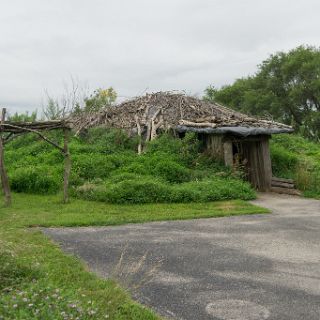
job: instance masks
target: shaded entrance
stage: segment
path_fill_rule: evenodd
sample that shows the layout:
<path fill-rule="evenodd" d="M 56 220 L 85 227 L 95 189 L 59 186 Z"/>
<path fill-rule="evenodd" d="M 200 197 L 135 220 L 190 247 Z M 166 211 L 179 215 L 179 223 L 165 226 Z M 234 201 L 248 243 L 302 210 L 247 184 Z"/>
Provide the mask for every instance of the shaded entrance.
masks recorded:
<path fill-rule="evenodd" d="M 260 191 L 271 191 L 272 172 L 271 161 L 269 146 L 270 135 L 260 135 L 244 137 L 233 135 L 206 135 L 204 138 L 206 148 L 206 152 L 210 153 L 213 157 L 225 163 L 225 165 L 232 167 L 236 170 L 244 171 L 245 179 L 249 181 L 254 188 Z"/>
<path fill-rule="evenodd" d="M 239 169 L 243 171 L 246 179 L 250 182 L 255 189 L 262 191 L 268 191 L 271 187 L 272 171 L 270 155 L 269 148 L 269 137 L 261 137 L 256 139 L 232 139 L 232 166 Z"/>

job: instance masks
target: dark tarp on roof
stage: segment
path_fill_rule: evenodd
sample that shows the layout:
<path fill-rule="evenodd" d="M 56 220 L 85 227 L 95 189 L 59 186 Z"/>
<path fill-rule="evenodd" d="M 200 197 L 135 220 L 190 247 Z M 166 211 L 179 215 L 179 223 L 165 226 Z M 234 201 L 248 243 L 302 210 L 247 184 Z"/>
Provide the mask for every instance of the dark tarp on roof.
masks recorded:
<path fill-rule="evenodd" d="M 218 134 L 224 134 L 229 133 L 245 137 L 252 135 L 267 135 L 285 133 L 292 133 L 294 130 L 290 128 L 277 128 L 249 127 L 227 127 L 209 128 L 211 127 L 203 128 L 182 126 L 178 125 L 180 126 L 176 126 L 177 133 L 178 132 L 193 132 L 209 134 L 215 133 Z"/>

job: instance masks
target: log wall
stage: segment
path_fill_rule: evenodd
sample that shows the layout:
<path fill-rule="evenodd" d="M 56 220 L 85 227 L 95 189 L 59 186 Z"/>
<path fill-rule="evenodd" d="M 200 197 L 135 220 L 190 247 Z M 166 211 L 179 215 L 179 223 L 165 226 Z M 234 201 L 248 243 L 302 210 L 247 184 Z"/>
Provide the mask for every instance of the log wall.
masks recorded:
<path fill-rule="evenodd" d="M 208 135 L 206 138 L 206 151 L 218 160 L 224 162 L 225 165 L 233 167 L 239 165 L 239 157 L 240 159 L 240 164 L 243 164 L 247 180 L 251 183 L 253 187 L 260 191 L 270 191 L 271 187 L 272 171 L 269 144 L 269 140 L 270 136 L 266 135 L 256 136 L 251 136 L 243 138 L 233 136 L 215 135 Z"/>
<path fill-rule="evenodd" d="M 221 135 L 208 135 L 206 138 L 206 152 L 218 160 L 223 162 L 224 160 L 224 155 L 223 136 Z"/>

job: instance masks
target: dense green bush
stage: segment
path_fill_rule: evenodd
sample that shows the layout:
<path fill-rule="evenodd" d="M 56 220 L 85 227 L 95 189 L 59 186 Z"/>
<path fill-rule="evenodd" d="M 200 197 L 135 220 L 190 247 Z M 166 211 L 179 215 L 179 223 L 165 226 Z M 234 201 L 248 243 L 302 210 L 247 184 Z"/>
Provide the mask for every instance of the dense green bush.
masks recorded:
<path fill-rule="evenodd" d="M 273 173 L 275 176 L 287 178 L 293 178 L 296 182 L 298 188 L 304 192 L 306 196 L 320 197 L 320 145 L 317 143 L 311 142 L 298 135 L 275 135 L 271 141 L 271 155 L 272 159 Z"/>
<path fill-rule="evenodd" d="M 82 141 L 87 145 L 92 145 L 102 148 L 99 150 L 103 150 L 103 152 L 109 154 L 126 150 L 135 150 L 138 144 L 137 138 L 130 138 L 124 131 L 116 129 L 108 129 L 101 127 L 97 127 L 91 129 L 84 137 Z"/>
<path fill-rule="evenodd" d="M 43 166 L 32 166 L 26 167 L 18 168 L 12 172 L 11 171 L 9 176 L 12 190 L 19 192 L 31 193 L 46 194 L 50 194 L 55 193 L 59 190 L 62 179 L 59 179 L 59 176 L 55 167 Z"/>
<path fill-rule="evenodd" d="M 180 139 L 170 134 L 164 134 L 154 140 L 149 142 L 146 149 L 146 154 L 156 154 L 160 153 L 169 155 L 173 158 L 178 159 L 178 161 L 186 165 L 190 165 L 194 164 L 195 160 L 199 156 L 200 144 L 195 133 L 187 133 L 183 139 Z"/>
<path fill-rule="evenodd" d="M 72 169 L 70 183 L 74 195 L 81 198 L 116 203 L 181 202 L 207 201 L 238 198 L 254 198 L 254 193 L 248 184 L 236 179 L 232 179 L 230 170 L 206 155 L 200 153 L 200 144 L 195 134 L 187 134 L 181 140 L 166 133 L 147 144 L 144 153 L 140 155 L 136 154 L 137 140 L 128 137 L 123 131 L 107 130 L 100 128 L 90 129 L 83 137 L 74 137 L 70 144 L 72 160 Z M 8 145 L 6 157 L 12 189 L 17 192 L 40 193 L 53 193 L 62 188 L 63 166 L 63 157 L 59 151 L 40 141 L 37 137 L 30 135 L 17 140 Z M 56 133 L 51 138 L 62 143 L 62 136 Z M 25 148 L 21 142 L 25 142 Z"/>
<path fill-rule="evenodd" d="M 144 176 L 127 173 L 123 175 L 116 175 L 104 185 L 86 184 L 73 190 L 74 196 L 91 200 L 104 201 L 110 203 L 158 203 L 165 202 L 169 203 L 190 202 L 203 202 L 230 199 L 244 199 L 246 200 L 255 198 L 255 193 L 248 183 L 235 179 L 228 178 L 228 179 L 218 177 L 209 179 L 178 184 L 170 184 L 161 179 L 157 179 L 152 176 Z"/>
<path fill-rule="evenodd" d="M 280 145 L 276 144 L 272 144 L 271 147 L 271 154 L 272 166 L 273 174 L 276 176 L 286 178 L 293 178 L 294 172 L 297 165 L 299 161 L 298 155 Z"/>
<path fill-rule="evenodd" d="M 72 156 L 73 164 L 73 170 L 76 171 L 79 175 L 81 177 L 88 180 L 91 180 L 95 178 L 104 178 L 109 176 L 110 174 L 116 167 L 112 160 L 111 160 L 105 155 L 90 153 L 92 154 L 80 154 Z"/>
<path fill-rule="evenodd" d="M 132 180 L 122 181 L 118 183 L 114 184 L 107 184 L 106 188 L 105 201 L 111 203 L 150 203 L 165 202 L 168 198 L 169 191 L 170 187 L 164 183 L 151 177 L 146 176 L 136 180 Z"/>
<path fill-rule="evenodd" d="M 190 170 L 189 170 L 183 166 L 171 160 L 162 160 L 155 164 L 155 166 L 153 172 L 155 175 L 163 178 L 167 181 L 173 183 L 180 183 L 184 182 L 189 181 L 191 177 Z"/>

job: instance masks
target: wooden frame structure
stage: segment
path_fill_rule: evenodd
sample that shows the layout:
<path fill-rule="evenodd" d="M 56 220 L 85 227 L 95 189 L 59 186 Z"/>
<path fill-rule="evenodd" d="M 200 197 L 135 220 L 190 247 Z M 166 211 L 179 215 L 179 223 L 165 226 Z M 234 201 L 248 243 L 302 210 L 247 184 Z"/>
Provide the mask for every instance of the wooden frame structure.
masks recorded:
<path fill-rule="evenodd" d="M 68 145 L 71 131 L 70 123 L 66 120 L 36 121 L 38 122 L 13 122 L 5 121 L 6 115 L 6 109 L 2 107 L 0 126 L 0 175 L 6 206 L 11 206 L 11 194 L 8 176 L 6 170 L 4 160 L 4 145 L 21 134 L 33 133 L 39 136 L 43 140 L 50 144 L 61 152 L 64 157 L 63 196 L 63 202 L 67 203 L 69 200 L 68 192 L 69 180 L 71 169 L 71 159 Z M 64 143 L 62 147 L 44 135 L 42 131 L 50 131 L 52 130 L 63 130 L 64 134 Z"/>
<path fill-rule="evenodd" d="M 237 169 L 241 168 L 245 172 L 246 178 L 254 188 L 260 191 L 270 191 L 272 186 L 271 184 L 272 180 L 272 169 L 270 152 L 269 147 L 269 143 L 270 135 L 253 135 L 245 137 L 227 134 L 221 135 L 211 134 L 205 136 L 206 151 L 214 157 L 222 162 L 229 167 Z"/>

